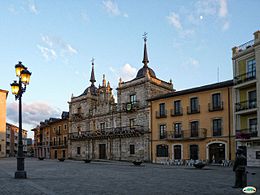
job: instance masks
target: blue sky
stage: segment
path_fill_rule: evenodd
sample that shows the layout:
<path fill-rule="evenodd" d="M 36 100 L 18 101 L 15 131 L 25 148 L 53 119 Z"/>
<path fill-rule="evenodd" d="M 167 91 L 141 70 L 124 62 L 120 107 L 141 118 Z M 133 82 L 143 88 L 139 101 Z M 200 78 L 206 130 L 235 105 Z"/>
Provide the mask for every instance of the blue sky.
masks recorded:
<path fill-rule="evenodd" d="M 52 0 L 39 1 L 27 0 L 13 1 L 0 1 L 0 60 L 1 73 L 0 88 L 10 91 L 10 84 L 15 78 L 14 65 L 21 60 L 32 72 L 31 82 L 23 97 L 24 127 L 29 130 L 42 120 L 52 117 L 58 117 L 63 110 L 68 111 L 68 102 L 72 93 L 76 96 L 81 94 L 89 84 L 89 80 L 91 68 L 91 58 L 95 57 L 95 65 L 96 85 L 102 82 L 102 74 L 106 74 L 106 79 L 110 82 L 116 95 L 115 89 L 120 76 L 125 81 L 134 78 L 138 69 L 142 67 L 143 43 L 142 34 L 148 32 L 148 40 L 147 45 L 148 49 L 149 65 L 155 72 L 158 78 L 168 81 L 172 78 L 174 88 L 179 90 L 203 85 L 218 81 L 217 70 L 219 69 L 219 81 L 232 79 L 232 70 L 231 49 L 252 39 L 255 31 L 260 29 L 260 0 L 192 0 L 188 1 L 178 0 L 166 0 L 162 1 L 152 0 L 137 1 L 109 0 L 64 1 Z M 17 124 L 17 103 L 10 92 L 7 101 L 7 122 Z M 28 133 L 31 138 L 32 133 Z"/>

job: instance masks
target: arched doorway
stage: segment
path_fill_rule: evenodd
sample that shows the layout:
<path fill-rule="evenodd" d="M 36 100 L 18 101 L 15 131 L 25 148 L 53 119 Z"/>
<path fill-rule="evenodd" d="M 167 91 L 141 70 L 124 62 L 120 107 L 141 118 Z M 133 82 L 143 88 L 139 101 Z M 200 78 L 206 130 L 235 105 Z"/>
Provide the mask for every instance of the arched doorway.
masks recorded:
<path fill-rule="evenodd" d="M 225 160 L 225 153 L 226 147 L 225 149 L 225 144 L 221 143 L 213 143 L 208 146 L 209 150 L 209 162 L 212 163 L 218 163 L 218 164 L 222 163 L 222 160 Z"/>

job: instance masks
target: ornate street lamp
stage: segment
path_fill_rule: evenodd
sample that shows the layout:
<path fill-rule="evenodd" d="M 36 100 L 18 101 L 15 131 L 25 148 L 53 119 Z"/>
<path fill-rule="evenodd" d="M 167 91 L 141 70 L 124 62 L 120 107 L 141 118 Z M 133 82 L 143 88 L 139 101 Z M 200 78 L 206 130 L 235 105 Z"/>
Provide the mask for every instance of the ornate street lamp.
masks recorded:
<path fill-rule="evenodd" d="M 16 101 L 18 98 L 19 102 L 19 127 L 18 146 L 17 166 L 17 170 L 15 173 L 15 178 L 27 178 L 26 173 L 26 171 L 24 171 L 24 157 L 23 150 L 22 131 L 22 95 L 26 90 L 26 85 L 28 85 L 30 80 L 31 72 L 28 71 L 26 67 L 21 63 L 23 62 L 19 62 L 15 67 L 16 75 L 19 79 L 19 83 L 16 82 L 18 81 L 14 81 L 11 85 L 12 93 L 13 95 L 14 93 Z"/>

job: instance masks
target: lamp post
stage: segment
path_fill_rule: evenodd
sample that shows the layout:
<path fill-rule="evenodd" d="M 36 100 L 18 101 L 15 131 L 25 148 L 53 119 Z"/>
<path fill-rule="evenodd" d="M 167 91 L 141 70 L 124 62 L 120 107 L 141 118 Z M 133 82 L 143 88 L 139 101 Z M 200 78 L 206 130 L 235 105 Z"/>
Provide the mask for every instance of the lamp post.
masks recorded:
<path fill-rule="evenodd" d="M 28 71 L 26 67 L 21 63 L 23 62 L 19 62 L 19 63 L 15 65 L 16 76 L 19 78 L 19 82 L 15 81 L 11 84 L 12 93 L 13 95 L 14 93 L 16 101 L 18 98 L 19 102 L 19 128 L 18 143 L 18 147 L 17 166 L 17 170 L 15 173 L 15 178 L 19 178 L 24 179 L 28 176 L 26 176 L 26 171 L 24 171 L 24 157 L 23 150 L 22 131 L 22 95 L 26 90 L 26 85 L 28 85 L 30 81 L 31 72 Z"/>

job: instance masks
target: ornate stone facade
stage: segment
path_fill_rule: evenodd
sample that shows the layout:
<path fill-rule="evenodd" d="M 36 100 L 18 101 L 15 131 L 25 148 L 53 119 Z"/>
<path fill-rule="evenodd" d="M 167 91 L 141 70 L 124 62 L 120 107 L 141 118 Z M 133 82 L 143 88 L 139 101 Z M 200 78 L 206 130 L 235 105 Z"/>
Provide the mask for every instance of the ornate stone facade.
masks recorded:
<path fill-rule="evenodd" d="M 173 87 L 172 83 L 163 81 L 157 78 L 153 70 L 148 67 L 148 58 L 145 38 L 144 47 L 143 67 L 138 72 L 136 77 L 130 81 L 124 82 L 120 79 L 117 89 L 117 103 L 115 102 L 109 82 L 108 83 L 103 75 L 102 85 L 97 88 L 95 85 L 94 64 L 92 60 L 92 69 L 90 81 L 91 85 L 80 96 L 72 97 L 69 103 L 69 157 L 75 159 L 100 159 L 125 160 L 129 161 L 139 159 L 146 161 L 150 161 L 150 119 L 150 106 L 147 100 L 155 95 L 167 93 L 173 91 Z"/>

